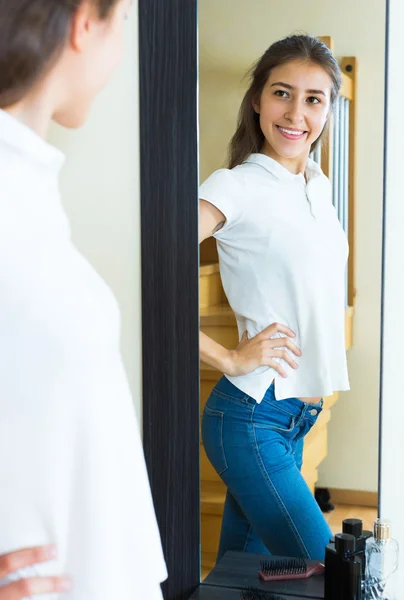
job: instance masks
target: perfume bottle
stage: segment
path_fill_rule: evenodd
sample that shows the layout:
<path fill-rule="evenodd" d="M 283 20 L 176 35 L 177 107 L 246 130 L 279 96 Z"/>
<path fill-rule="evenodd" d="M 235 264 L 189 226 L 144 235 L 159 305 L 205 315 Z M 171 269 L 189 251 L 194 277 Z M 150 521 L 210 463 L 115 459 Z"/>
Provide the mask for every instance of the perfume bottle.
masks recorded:
<path fill-rule="evenodd" d="M 373 535 L 372 531 L 363 530 L 363 524 L 362 520 L 358 519 L 351 518 L 349 519 L 345 519 L 342 523 L 343 530 L 342 528 L 343 533 L 353 535 L 356 540 L 356 555 L 360 558 L 362 565 L 362 587 L 364 587 L 364 583 L 366 570 L 366 556 L 365 552 L 366 548 L 366 541 Z"/>
<path fill-rule="evenodd" d="M 355 555 L 356 549 L 356 541 L 354 536 L 349 534 L 337 534 L 332 542 L 326 546 L 325 557 L 325 600 L 360 600 L 362 596 L 361 587 L 361 583 L 362 579 L 361 572 L 362 563 L 359 557 Z"/>
<path fill-rule="evenodd" d="M 383 519 L 377 519 L 374 523 L 373 537 L 369 538 L 366 542 L 366 566 L 365 589 L 365 600 L 396 600 L 394 585 L 394 574 L 397 569 L 398 563 L 398 554 L 399 550 L 397 541 L 391 537 L 391 523 Z"/>

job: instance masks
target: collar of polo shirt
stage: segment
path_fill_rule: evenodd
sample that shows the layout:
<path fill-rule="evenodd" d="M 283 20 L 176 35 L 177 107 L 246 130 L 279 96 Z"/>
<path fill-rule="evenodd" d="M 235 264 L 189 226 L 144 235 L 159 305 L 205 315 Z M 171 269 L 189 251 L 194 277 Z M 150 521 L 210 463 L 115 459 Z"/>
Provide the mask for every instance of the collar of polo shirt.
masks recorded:
<path fill-rule="evenodd" d="M 260 165 L 281 181 L 297 181 L 302 180 L 307 182 L 315 177 L 323 175 L 320 167 L 316 162 L 309 158 L 308 159 L 305 171 L 305 178 L 303 173 L 295 174 L 289 171 L 288 169 L 272 158 L 262 153 L 253 153 L 243 162 L 248 163 L 254 163 Z"/>

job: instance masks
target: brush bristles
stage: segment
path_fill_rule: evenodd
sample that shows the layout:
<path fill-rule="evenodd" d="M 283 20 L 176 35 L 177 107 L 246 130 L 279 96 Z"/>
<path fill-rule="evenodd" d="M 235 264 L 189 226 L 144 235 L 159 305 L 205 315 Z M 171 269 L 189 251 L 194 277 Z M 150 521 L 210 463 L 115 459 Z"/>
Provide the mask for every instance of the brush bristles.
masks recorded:
<path fill-rule="evenodd" d="M 247 588 L 241 592 L 240 600 L 286 600 L 285 598 L 278 595 L 274 595 L 274 594 L 270 592 L 266 592 L 259 590 L 255 588 Z"/>
<path fill-rule="evenodd" d="M 268 576 L 272 576 L 304 574 L 307 570 L 307 565 L 304 559 L 298 558 L 276 558 L 278 559 L 267 560 L 261 562 L 261 571 L 263 575 Z"/>

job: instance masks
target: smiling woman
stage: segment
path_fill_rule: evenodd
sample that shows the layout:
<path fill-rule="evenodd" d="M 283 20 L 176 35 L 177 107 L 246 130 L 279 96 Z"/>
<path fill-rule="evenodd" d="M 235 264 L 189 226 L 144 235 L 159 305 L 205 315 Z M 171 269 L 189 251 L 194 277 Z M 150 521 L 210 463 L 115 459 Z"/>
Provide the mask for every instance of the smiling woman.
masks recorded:
<path fill-rule="evenodd" d="M 273 158 L 293 172 L 298 173 L 303 170 L 307 159 L 307 150 L 314 150 L 320 141 L 331 111 L 332 80 L 322 66 L 308 60 L 304 62 L 295 60 L 272 69 L 259 101 L 253 107 L 260 116 L 260 127 L 266 138 L 261 151 Z M 300 155 L 300 161 L 296 160 Z"/>
<path fill-rule="evenodd" d="M 316 104 L 320 104 L 316 109 L 320 123 L 310 136 L 305 136 L 305 141 L 310 144 L 312 152 L 320 142 L 322 134 L 338 95 L 341 84 L 341 75 L 338 64 L 329 49 L 316 38 L 305 36 L 291 36 L 273 44 L 256 63 L 252 70 L 252 81 L 240 107 L 238 127 L 231 141 L 229 167 L 230 169 L 239 164 L 251 153 L 260 152 L 263 146 L 273 154 L 274 150 L 268 142 L 265 134 L 270 134 L 269 125 L 276 119 L 284 119 L 276 125 L 295 127 L 291 121 L 302 118 L 302 111 L 307 115 Z M 304 104 L 313 104 L 303 111 Z M 283 106 L 284 101 L 288 102 L 289 109 Z M 321 98 L 312 98 L 318 94 Z"/>
<path fill-rule="evenodd" d="M 253 70 L 252 81 L 241 105 L 238 127 L 230 146 L 230 168 L 217 170 L 200 187 L 200 240 L 216 237 L 223 288 L 237 321 L 240 342 L 235 349 L 228 350 L 202 332 L 200 346 L 202 361 L 226 374 L 214 388 L 205 406 L 202 423 L 202 436 L 207 457 L 227 487 L 218 557 L 230 550 L 264 553 L 323 560 L 325 548 L 332 534 L 301 473 L 304 440 L 322 411 L 324 397 L 349 388 L 345 344 L 345 272 L 348 255 L 347 238 L 332 203 L 330 182 L 309 156 L 321 139 L 339 92 L 341 77 L 338 65 L 327 47 L 317 38 L 302 35 L 289 37 L 275 43 L 266 51 Z"/>

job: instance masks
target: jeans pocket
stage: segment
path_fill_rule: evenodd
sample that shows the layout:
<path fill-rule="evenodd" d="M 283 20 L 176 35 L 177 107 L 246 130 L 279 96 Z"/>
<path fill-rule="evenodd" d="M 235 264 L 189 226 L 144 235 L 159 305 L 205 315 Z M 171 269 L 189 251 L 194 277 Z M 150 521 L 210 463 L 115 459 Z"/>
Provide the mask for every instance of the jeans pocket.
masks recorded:
<path fill-rule="evenodd" d="M 220 411 L 212 409 L 205 405 L 202 421 L 202 438 L 205 451 L 209 460 L 219 475 L 223 473 L 227 470 L 228 466 L 224 450 L 223 439 L 223 427 L 224 413 Z"/>

